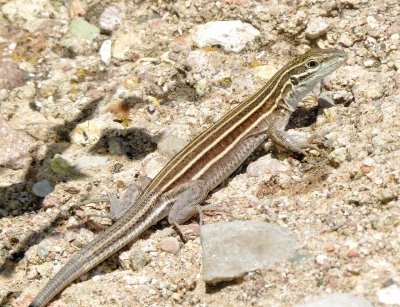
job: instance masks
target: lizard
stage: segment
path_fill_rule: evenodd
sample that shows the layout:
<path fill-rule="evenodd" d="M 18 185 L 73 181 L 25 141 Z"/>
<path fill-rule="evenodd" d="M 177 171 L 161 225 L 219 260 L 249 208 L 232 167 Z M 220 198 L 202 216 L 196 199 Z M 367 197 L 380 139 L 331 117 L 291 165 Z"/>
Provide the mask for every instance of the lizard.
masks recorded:
<path fill-rule="evenodd" d="M 131 201 L 128 207 L 115 223 L 104 231 L 74 255 L 47 283 L 28 306 L 33 307 L 44 306 L 73 281 L 105 260 L 142 234 L 147 229 L 162 219 L 167 218 L 169 223 L 175 225 L 181 224 L 198 213 L 199 206 L 209 193 L 236 170 L 249 156 L 254 150 L 268 138 L 291 151 L 306 155 L 305 149 L 316 146 L 307 142 L 300 143 L 292 138 L 285 130 L 291 115 L 296 109 L 300 101 L 325 77 L 340 67 L 347 60 L 347 55 L 343 50 L 329 49 L 315 49 L 293 58 L 256 92 L 233 108 L 207 129 L 201 133 L 169 161 L 166 165 Z"/>

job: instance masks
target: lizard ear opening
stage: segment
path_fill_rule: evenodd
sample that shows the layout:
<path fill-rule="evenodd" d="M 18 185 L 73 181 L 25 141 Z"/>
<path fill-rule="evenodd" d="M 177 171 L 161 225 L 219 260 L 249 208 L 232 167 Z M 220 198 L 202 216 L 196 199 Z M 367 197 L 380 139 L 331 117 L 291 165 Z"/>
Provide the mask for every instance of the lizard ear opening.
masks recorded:
<path fill-rule="evenodd" d="M 291 84 L 295 86 L 299 84 L 299 81 L 297 77 L 293 76 L 291 76 L 290 79 Z"/>

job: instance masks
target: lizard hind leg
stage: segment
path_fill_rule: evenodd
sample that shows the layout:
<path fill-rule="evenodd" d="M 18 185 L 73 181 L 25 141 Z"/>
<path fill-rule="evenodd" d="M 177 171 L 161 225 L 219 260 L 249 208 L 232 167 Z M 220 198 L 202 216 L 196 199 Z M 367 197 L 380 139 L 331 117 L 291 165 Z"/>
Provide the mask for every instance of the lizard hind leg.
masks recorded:
<path fill-rule="evenodd" d="M 200 218 L 200 227 L 203 222 L 203 212 L 212 210 L 219 211 L 226 211 L 213 205 L 201 206 L 201 202 L 204 200 L 208 193 L 208 188 L 204 180 L 192 180 L 175 188 L 169 192 L 171 197 L 175 196 L 175 200 L 168 214 L 168 222 L 173 225 L 176 231 L 181 238 L 183 242 L 187 241 L 180 228 L 179 225 L 183 223 L 195 215 L 199 214 Z"/>
<path fill-rule="evenodd" d="M 175 199 L 171 208 L 168 215 L 168 222 L 171 224 L 182 224 L 193 216 L 197 214 L 198 212 L 197 206 L 204 200 L 208 193 L 208 188 L 206 182 L 203 180 L 192 180 L 178 186 L 169 192 L 167 196 Z"/>
<path fill-rule="evenodd" d="M 135 183 L 128 187 L 124 194 L 120 200 L 114 195 L 110 196 L 110 210 L 109 214 L 110 218 L 114 221 L 118 220 L 126 211 L 135 205 L 137 200 L 151 180 L 149 177 L 143 176 L 138 178 L 138 179 Z"/>

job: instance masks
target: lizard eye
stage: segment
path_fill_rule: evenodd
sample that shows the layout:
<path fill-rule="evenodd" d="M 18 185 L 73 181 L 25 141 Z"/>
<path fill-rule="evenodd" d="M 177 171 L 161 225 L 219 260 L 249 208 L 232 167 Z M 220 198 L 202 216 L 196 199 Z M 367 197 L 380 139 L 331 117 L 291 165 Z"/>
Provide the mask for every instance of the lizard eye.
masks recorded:
<path fill-rule="evenodd" d="M 293 76 L 291 78 L 290 76 L 290 81 L 292 85 L 298 85 L 299 83 L 299 81 L 297 77 Z"/>
<path fill-rule="evenodd" d="M 312 68 L 314 68 L 318 66 L 318 62 L 314 60 L 312 60 L 307 63 L 307 67 Z"/>

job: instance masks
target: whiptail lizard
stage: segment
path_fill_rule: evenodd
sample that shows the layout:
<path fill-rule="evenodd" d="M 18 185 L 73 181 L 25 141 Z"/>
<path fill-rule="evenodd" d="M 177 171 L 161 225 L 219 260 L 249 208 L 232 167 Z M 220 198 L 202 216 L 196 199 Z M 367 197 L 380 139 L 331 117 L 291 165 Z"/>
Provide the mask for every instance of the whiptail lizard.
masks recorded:
<path fill-rule="evenodd" d="M 342 65 L 347 58 L 346 52 L 330 49 L 324 50 L 313 50 L 295 58 L 282 68 L 258 91 L 230 111 L 214 124 L 199 135 L 174 157 L 142 191 L 136 200 L 132 200 L 130 208 L 111 226 L 73 256 L 45 286 L 29 305 L 33 307 L 44 306 L 56 295 L 77 278 L 102 262 L 133 240 L 137 238 L 149 227 L 167 216 L 170 224 L 178 224 L 184 222 L 197 213 L 198 206 L 210 192 L 238 168 L 247 157 L 268 137 L 278 144 L 292 151 L 304 154 L 304 149 L 314 146 L 308 143 L 300 144 L 284 131 L 290 116 L 295 111 L 299 102 L 326 76 Z"/>

